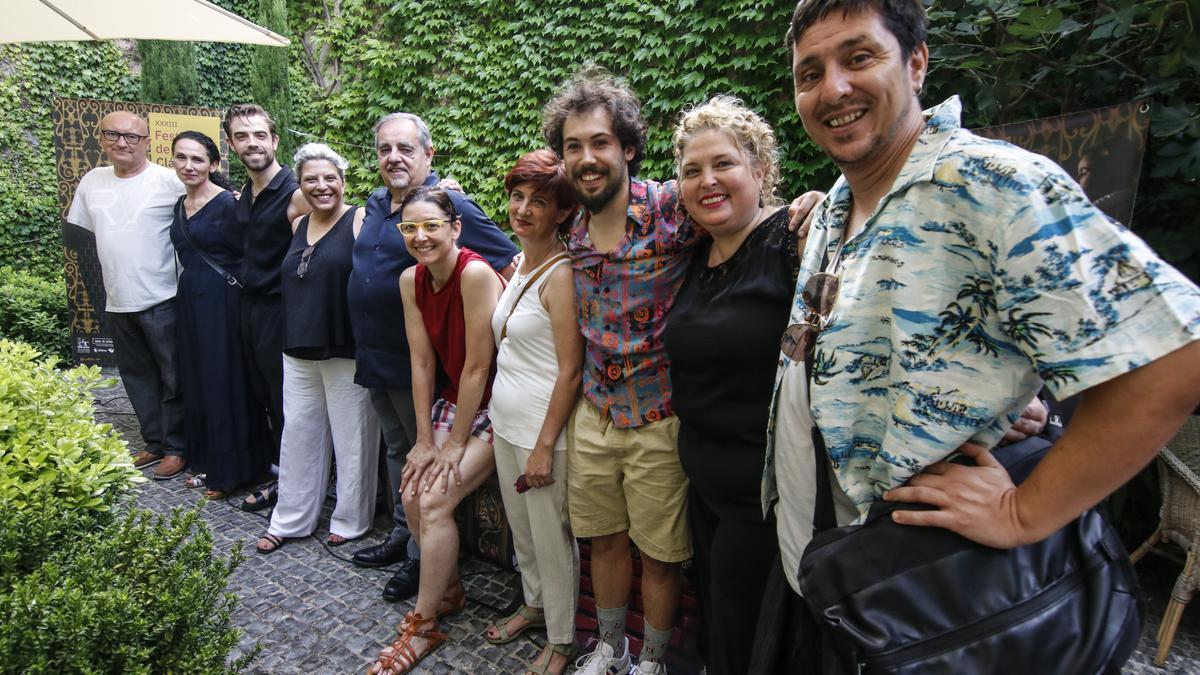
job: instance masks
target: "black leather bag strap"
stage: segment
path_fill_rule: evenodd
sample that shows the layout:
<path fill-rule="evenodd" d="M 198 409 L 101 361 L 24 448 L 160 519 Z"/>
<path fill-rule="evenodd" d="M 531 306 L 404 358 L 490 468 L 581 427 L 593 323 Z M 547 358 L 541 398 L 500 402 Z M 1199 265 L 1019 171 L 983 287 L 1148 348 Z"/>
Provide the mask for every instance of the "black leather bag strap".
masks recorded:
<path fill-rule="evenodd" d="M 204 250 L 196 244 L 189 231 L 188 221 L 186 217 L 183 205 L 184 196 L 176 202 L 176 217 L 180 223 L 180 229 L 191 248 L 198 253 L 203 260 L 230 285 L 240 289 L 242 285 L 234 275 L 225 270 L 222 266 L 208 256 Z"/>
<path fill-rule="evenodd" d="M 814 420 L 811 431 L 814 461 L 816 494 L 814 506 L 813 531 L 814 536 L 824 531 L 836 528 L 837 524 L 832 494 L 832 488 L 829 476 L 829 463 L 827 449 L 823 439 L 823 435 Z M 811 398 L 811 387 L 812 371 L 811 360 L 806 358 L 804 362 L 806 374 L 806 383 Z"/>

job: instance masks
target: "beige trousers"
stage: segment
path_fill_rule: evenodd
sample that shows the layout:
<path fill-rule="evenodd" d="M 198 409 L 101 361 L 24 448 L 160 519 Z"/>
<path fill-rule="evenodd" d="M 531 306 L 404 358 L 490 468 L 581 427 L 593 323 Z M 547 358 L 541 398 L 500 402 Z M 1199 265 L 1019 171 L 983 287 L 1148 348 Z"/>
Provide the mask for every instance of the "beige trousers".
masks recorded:
<path fill-rule="evenodd" d="M 497 434 L 494 438 L 496 467 L 505 510 L 512 532 L 516 555 L 521 574 L 525 604 L 531 607 L 543 608 L 547 624 L 547 639 L 554 644 L 574 644 L 574 623 L 579 586 L 580 563 L 577 544 L 570 527 L 567 507 L 566 450 L 554 452 L 553 476 L 555 483 L 518 494 L 513 484 L 523 472 L 532 450 L 513 445 Z"/>

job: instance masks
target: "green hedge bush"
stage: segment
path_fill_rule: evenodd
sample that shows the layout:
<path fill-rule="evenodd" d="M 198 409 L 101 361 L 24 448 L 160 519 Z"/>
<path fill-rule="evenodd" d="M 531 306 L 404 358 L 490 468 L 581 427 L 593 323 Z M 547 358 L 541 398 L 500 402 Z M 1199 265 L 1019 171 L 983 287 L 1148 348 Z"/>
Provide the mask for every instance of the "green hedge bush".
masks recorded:
<path fill-rule="evenodd" d="M 213 555 L 213 540 L 197 509 L 160 518 L 136 509 L 121 519 L 110 518 L 101 528 L 58 542 L 59 548 L 31 573 L 10 579 L 0 590 L 0 673 L 120 673 L 124 675 L 177 674 L 231 674 L 240 672 L 256 654 L 256 650 L 230 663 L 226 659 L 241 635 L 230 623 L 237 597 L 224 592 L 228 577 L 244 558 L 236 545 L 228 558 Z M 0 530 L 15 531 L 23 525 L 21 514 L 0 514 Z"/>
<path fill-rule="evenodd" d="M 53 358 L 42 360 L 32 346 L 0 339 L 0 448 L 0 503 L 5 509 L 20 511 L 46 507 L 49 498 L 56 508 L 78 511 L 108 511 L 136 483 L 146 479 L 133 466 L 125 443 L 109 425 L 94 423 L 90 390 L 102 384 L 100 369 L 94 366 L 58 371 Z"/>
<path fill-rule="evenodd" d="M 146 479 L 133 466 L 126 444 L 109 425 L 93 422 L 92 390 L 105 384 L 97 367 L 57 370 L 54 357 L 43 358 L 29 345 L 0 339 L 0 673 L 236 673 L 248 663 L 254 652 L 230 664 L 225 661 L 241 635 L 229 625 L 236 598 L 224 592 L 230 572 L 243 560 L 238 546 L 228 558 L 213 555 L 212 538 L 196 510 L 161 519 L 125 503 L 134 485 Z"/>
<path fill-rule="evenodd" d="M 47 278 L 3 265 L 0 269 L 0 339 L 18 340 L 30 344 L 45 355 L 53 355 L 64 361 L 70 358 L 69 317 L 65 285 L 62 278 Z"/>

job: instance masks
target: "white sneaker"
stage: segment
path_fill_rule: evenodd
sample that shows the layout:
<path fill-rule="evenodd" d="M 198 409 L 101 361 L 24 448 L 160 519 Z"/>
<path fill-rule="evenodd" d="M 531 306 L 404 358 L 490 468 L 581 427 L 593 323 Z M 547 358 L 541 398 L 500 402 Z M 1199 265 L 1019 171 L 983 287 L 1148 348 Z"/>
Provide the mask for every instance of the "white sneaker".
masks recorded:
<path fill-rule="evenodd" d="M 640 661 L 631 672 L 631 675 L 667 675 L 667 669 L 663 663 L 655 661 Z"/>
<path fill-rule="evenodd" d="M 595 650 L 580 657 L 575 664 L 576 669 L 576 675 L 625 675 L 629 673 L 631 662 L 628 646 L 628 637 L 623 639 L 623 653 L 618 657 L 612 647 L 603 641 L 598 642 Z"/>

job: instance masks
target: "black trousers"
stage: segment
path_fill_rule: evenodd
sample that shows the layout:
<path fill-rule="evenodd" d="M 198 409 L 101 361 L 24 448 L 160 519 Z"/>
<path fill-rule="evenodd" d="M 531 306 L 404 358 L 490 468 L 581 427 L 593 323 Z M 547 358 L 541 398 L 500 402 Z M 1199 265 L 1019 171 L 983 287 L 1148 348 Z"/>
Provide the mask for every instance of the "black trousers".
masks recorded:
<path fill-rule="evenodd" d="M 107 312 L 106 317 L 107 328 L 114 338 L 115 355 L 121 379 L 139 422 L 146 450 L 157 455 L 184 455 L 184 407 L 177 376 L 176 324 L 174 298 L 138 312 Z"/>
<path fill-rule="evenodd" d="M 698 597 L 704 623 L 702 655 L 709 675 L 742 675 L 751 672 L 749 666 L 755 642 L 757 621 L 769 572 L 778 557 L 778 544 L 774 522 L 752 521 L 719 516 L 695 489 L 691 487 L 689 497 L 689 517 L 693 540 L 693 563 Z"/>
<path fill-rule="evenodd" d="M 822 661 L 823 653 L 819 628 L 802 598 L 792 590 L 784 576 L 780 559 L 777 554 L 770 568 L 758 621 L 758 633 L 750 665 L 746 672 L 767 675 L 826 675 L 837 671 L 826 668 Z"/>
<path fill-rule="evenodd" d="M 283 423 L 282 364 L 282 353 L 284 342 L 284 321 L 281 295 L 259 296 L 244 294 L 242 298 L 240 327 L 249 384 L 256 404 L 266 412 L 274 447 L 270 454 L 272 463 L 278 464 Z"/>

